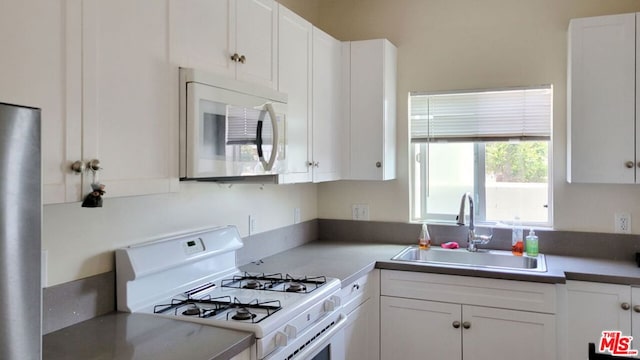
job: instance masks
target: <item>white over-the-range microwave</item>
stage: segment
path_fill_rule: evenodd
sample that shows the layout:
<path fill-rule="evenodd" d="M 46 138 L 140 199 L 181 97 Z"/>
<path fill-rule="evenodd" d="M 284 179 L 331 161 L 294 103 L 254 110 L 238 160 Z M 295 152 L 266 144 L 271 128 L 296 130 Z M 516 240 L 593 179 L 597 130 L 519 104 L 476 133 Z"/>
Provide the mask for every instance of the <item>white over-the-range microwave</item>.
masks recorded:
<path fill-rule="evenodd" d="M 180 68 L 180 180 L 204 180 L 229 182 L 234 181 L 279 183 L 281 174 L 286 170 L 285 133 L 287 95 L 259 85 L 250 84 L 192 69 Z"/>

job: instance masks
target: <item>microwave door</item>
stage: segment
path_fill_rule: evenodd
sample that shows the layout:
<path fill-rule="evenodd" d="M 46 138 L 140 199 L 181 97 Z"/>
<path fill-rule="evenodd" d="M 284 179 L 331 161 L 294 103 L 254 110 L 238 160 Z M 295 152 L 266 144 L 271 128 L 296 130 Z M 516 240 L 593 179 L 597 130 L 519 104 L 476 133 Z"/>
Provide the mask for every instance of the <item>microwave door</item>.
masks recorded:
<path fill-rule="evenodd" d="M 256 141 L 258 157 L 265 171 L 271 171 L 277 157 L 278 147 L 279 142 L 278 135 L 278 127 L 276 115 L 273 106 L 269 103 L 265 103 L 264 109 L 258 122 L 256 131 L 257 135 Z M 263 124 L 264 116 L 267 112 L 270 118 L 272 133 L 272 149 L 268 162 L 264 159 L 262 146 L 263 142 Z"/>

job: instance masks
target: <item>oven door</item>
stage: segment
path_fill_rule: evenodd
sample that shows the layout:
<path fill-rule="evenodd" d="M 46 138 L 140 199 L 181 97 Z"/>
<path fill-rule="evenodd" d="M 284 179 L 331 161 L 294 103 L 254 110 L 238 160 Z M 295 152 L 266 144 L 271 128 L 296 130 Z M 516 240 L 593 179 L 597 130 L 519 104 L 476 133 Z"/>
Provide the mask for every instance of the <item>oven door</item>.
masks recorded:
<path fill-rule="evenodd" d="M 340 313 L 333 322 L 333 324 L 329 327 L 322 322 L 305 332 L 318 334 L 314 338 L 307 346 L 302 339 L 301 345 L 299 341 L 293 341 L 285 347 L 266 357 L 264 360 L 345 360 L 344 328 L 347 324 L 347 315 Z"/>

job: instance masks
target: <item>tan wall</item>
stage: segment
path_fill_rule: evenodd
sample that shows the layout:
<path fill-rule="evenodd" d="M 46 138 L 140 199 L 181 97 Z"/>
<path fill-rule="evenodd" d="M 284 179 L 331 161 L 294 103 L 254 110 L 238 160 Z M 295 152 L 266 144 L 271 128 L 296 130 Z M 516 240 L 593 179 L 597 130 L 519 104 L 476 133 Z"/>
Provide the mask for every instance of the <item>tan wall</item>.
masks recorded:
<path fill-rule="evenodd" d="M 340 40 L 353 40 L 386 37 L 398 47 L 398 180 L 383 183 L 343 182 L 321 184 L 318 191 L 319 217 L 347 219 L 351 216 L 351 203 L 369 203 L 371 220 L 409 221 L 407 95 L 409 91 L 429 91 L 483 88 L 540 84 L 554 84 L 553 172 L 554 200 L 554 226 L 559 229 L 613 232 L 614 212 L 628 211 L 637 219 L 632 229 L 634 233 L 640 233 L 640 186 L 600 185 L 578 185 L 566 183 L 566 90 L 567 28 L 571 18 L 640 11 L 640 2 L 635 0 L 376 0 L 318 0 L 319 5 L 316 25 Z M 289 3 L 306 3 L 311 0 L 288 0 Z"/>
<path fill-rule="evenodd" d="M 221 185 L 213 183 L 181 182 L 179 193 L 121 198 L 108 198 L 108 192 L 102 208 L 89 209 L 80 207 L 80 203 L 44 206 L 42 248 L 48 252 L 47 281 L 45 285 L 50 286 L 113 270 L 113 249 L 141 242 L 172 233 L 205 227 L 231 224 L 237 226 L 242 236 L 248 236 L 248 215 L 256 217 L 256 233 L 293 225 L 295 207 L 301 208 L 301 220 L 305 221 L 317 218 L 316 184 L 288 185 Z"/>

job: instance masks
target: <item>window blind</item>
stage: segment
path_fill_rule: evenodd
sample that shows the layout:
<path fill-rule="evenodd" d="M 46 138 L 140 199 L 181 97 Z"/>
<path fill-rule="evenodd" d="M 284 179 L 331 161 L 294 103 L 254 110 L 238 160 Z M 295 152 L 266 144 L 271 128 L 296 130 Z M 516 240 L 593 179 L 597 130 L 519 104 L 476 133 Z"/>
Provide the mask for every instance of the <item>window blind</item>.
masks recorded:
<path fill-rule="evenodd" d="M 262 135 L 265 143 L 269 143 L 272 139 L 272 134 L 271 125 L 268 114 L 264 111 L 260 109 L 241 107 L 227 106 L 227 145 L 250 144 L 255 144 L 257 137 L 257 124 L 259 120 L 263 119 L 263 131 Z"/>
<path fill-rule="evenodd" d="M 549 140 L 551 135 L 552 103 L 552 85 L 540 86 L 542 87 L 438 93 L 410 93 L 411 142 L 450 141 L 490 141 L 515 139 L 524 140 Z"/>

